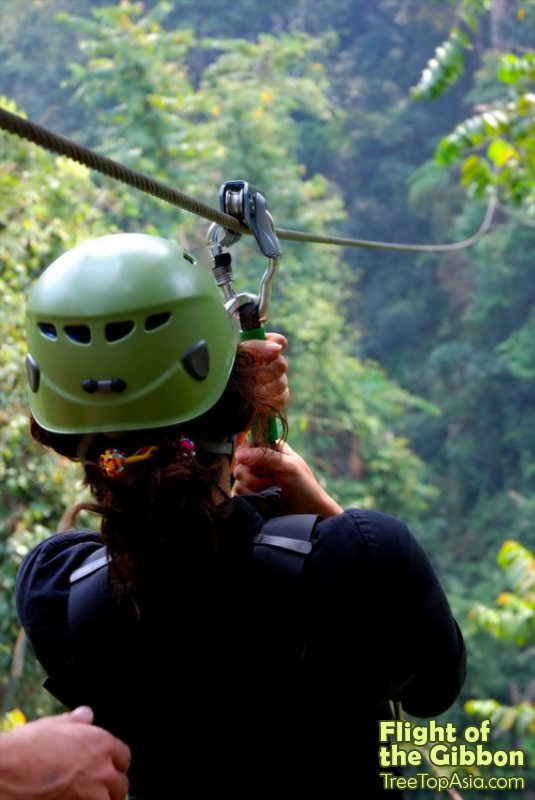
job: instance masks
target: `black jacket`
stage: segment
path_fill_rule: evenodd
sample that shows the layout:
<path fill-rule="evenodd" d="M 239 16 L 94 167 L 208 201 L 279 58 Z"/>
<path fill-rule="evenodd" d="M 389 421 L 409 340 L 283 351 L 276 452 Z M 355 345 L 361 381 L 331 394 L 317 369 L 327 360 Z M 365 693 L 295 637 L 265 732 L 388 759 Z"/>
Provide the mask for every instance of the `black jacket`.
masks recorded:
<path fill-rule="evenodd" d="M 32 647 L 49 676 L 46 687 L 67 706 L 88 704 L 95 710 L 96 722 L 124 739 L 132 747 L 131 797 L 157 798 L 179 796 L 187 786 L 189 797 L 226 789 L 239 798 L 315 790 L 333 798 L 395 798 L 397 793 L 383 790 L 377 762 L 378 720 L 390 717 L 389 700 L 398 699 L 409 714 L 429 718 L 447 710 L 459 693 L 466 672 L 463 641 L 437 577 L 422 549 L 402 521 L 373 511 L 352 510 L 319 523 L 299 582 L 284 580 L 252 559 L 252 541 L 268 515 L 259 496 L 231 500 L 231 513 L 220 523 L 220 552 L 209 564 L 184 557 L 188 542 L 177 529 L 177 546 L 162 560 L 161 579 L 147 597 L 110 596 L 93 622 L 77 635 L 70 633 L 67 614 L 70 575 L 100 543 L 98 534 L 87 532 L 60 533 L 35 547 L 24 560 L 17 579 L 17 607 Z"/>

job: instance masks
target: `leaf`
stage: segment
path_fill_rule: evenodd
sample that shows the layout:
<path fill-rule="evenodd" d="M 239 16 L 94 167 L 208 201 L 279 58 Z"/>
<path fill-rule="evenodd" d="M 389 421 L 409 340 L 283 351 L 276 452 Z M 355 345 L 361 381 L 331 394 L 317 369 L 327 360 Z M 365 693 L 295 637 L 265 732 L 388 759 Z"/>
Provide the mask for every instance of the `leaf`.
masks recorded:
<path fill-rule="evenodd" d="M 495 711 L 499 704 L 495 699 L 485 699 L 483 700 L 469 700 L 464 704 L 464 708 L 467 713 L 472 715 L 476 715 L 486 719 L 490 718 Z"/>
<path fill-rule="evenodd" d="M 481 158 L 475 155 L 471 155 L 461 164 L 461 185 L 471 187 L 477 192 L 479 192 L 488 186 L 491 181 L 491 175 L 487 163 Z"/>
<path fill-rule="evenodd" d="M 26 717 L 20 709 L 13 709 L 0 717 L 0 731 L 5 733 L 15 728 L 25 724 L 27 721 Z"/>
<path fill-rule="evenodd" d="M 430 59 L 421 76 L 419 83 L 411 89 L 411 96 L 417 100 L 437 98 L 464 73 L 464 50 L 467 46 L 467 37 L 460 35 L 459 29 L 453 27 L 447 40 L 435 49 L 434 57 Z"/>
<path fill-rule="evenodd" d="M 487 156 L 494 164 L 498 168 L 505 166 L 510 161 L 518 162 L 520 158 L 518 151 L 506 140 L 499 138 L 492 141 L 487 150 Z"/>
<path fill-rule="evenodd" d="M 501 56 L 497 69 L 496 74 L 500 81 L 507 84 L 516 84 L 524 78 L 532 77 L 535 70 L 535 54 L 528 54 L 521 57 L 508 53 Z"/>

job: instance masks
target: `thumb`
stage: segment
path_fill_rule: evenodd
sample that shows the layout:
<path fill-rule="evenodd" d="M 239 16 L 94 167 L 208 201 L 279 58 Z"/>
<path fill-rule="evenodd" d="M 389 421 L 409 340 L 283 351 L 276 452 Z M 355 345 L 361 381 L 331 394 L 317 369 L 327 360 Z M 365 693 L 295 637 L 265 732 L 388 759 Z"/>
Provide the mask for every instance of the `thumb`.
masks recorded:
<path fill-rule="evenodd" d="M 65 715 L 66 718 L 70 718 L 72 721 L 85 723 L 88 724 L 93 724 L 94 715 L 93 711 L 90 707 L 86 706 L 79 706 L 69 713 Z"/>

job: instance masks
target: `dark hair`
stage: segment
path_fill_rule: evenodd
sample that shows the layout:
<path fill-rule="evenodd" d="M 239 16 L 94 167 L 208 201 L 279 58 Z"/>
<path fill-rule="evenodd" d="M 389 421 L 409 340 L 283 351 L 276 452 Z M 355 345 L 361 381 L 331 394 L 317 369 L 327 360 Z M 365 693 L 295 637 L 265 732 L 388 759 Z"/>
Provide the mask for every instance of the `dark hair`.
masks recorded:
<path fill-rule="evenodd" d="M 224 513 L 228 500 L 227 494 L 219 484 L 220 456 L 198 450 L 196 457 L 185 456 L 172 445 L 180 435 L 196 440 L 222 442 L 247 429 L 255 417 L 255 435 L 260 444 L 266 444 L 268 417 L 277 416 L 286 432 L 286 421 L 274 408 L 257 384 L 258 365 L 249 353 L 239 349 L 225 392 L 216 404 L 202 416 L 177 426 L 126 433 L 118 437 L 98 434 L 91 438 L 86 452 L 80 457 L 84 436 L 80 434 L 59 434 L 46 431 L 32 417 L 30 421 L 31 434 L 35 440 L 72 460 L 82 458 L 86 481 L 96 502 L 79 504 L 70 518 L 73 524 L 77 511 L 87 509 L 102 515 L 101 532 L 123 583 L 135 584 L 156 578 L 160 560 L 169 558 L 169 547 L 180 547 L 181 552 L 202 555 L 217 550 L 216 520 Z M 132 455 L 138 448 L 155 444 L 159 449 L 153 458 L 130 465 L 116 478 L 107 477 L 99 467 L 98 456 L 111 447 Z"/>

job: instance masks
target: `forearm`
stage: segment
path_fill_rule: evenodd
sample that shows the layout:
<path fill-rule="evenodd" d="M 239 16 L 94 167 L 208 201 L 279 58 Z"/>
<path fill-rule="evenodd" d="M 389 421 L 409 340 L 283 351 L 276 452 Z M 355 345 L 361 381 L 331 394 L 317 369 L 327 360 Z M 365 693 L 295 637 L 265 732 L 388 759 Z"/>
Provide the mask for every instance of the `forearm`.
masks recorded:
<path fill-rule="evenodd" d="M 21 800 L 22 796 L 21 775 L 30 768 L 25 757 L 25 753 L 17 746 L 16 738 L 11 734 L 4 733 L 0 735 L 0 797 L 4 800 Z"/>
<path fill-rule="evenodd" d="M 302 496 L 300 500 L 300 506 L 298 510 L 296 508 L 295 513 L 308 513 L 317 514 L 325 518 L 337 515 L 343 513 L 343 509 L 328 493 L 322 486 L 318 484 L 308 495 Z M 294 507 L 290 510 L 294 511 Z"/>

